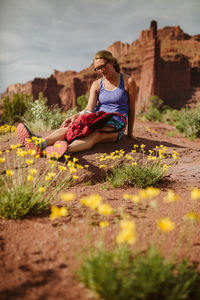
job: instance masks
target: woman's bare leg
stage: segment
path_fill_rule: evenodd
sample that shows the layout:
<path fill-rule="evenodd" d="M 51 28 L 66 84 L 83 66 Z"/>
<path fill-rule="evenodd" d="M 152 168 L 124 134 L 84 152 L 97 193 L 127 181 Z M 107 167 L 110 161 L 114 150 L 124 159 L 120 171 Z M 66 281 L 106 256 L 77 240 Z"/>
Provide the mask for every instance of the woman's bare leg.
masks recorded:
<path fill-rule="evenodd" d="M 70 153 L 74 153 L 90 149 L 91 147 L 100 142 L 115 142 L 117 138 L 118 134 L 118 132 L 104 132 L 96 131 L 92 133 L 87 137 L 80 139 L 75 140 L 68 146 L 68 150 Z"/>
<path fill-rule="evenodd" d="M 65 128 L 60 128 L 56 130 L 48 136 L 45 138 L 47 145 L 47 146 L 51 146 L 52 145 L 57 141 L 65 140 L 65 137 L 68 129 L 67 127 Z"/>

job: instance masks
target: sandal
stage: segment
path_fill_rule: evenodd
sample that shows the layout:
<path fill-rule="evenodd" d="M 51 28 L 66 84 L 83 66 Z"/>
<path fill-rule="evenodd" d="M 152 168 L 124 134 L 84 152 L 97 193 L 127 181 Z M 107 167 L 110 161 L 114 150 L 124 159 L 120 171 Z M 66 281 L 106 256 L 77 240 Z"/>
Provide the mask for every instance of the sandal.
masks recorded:
<path fill-rule="evenodd" d="M 45 152 L 47 156 L 47 158 L 57 158 L 57 159 L 63 156 L 66 152 L 68 148 L 68 143 L 65 141 L 58 141 L 52 146 L 48 146 L 45 150 Z"/>

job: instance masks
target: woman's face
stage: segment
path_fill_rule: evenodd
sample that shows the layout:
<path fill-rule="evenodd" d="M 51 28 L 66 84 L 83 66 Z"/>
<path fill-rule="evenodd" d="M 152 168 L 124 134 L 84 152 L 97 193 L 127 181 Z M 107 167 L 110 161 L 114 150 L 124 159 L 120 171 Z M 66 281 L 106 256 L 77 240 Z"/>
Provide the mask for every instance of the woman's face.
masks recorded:
<path fill-rule="evenodd" d="M 95 72 L 96 71 L 103 75 L 104 76 L 105 76 L 110 73 L 113 68 L 113 63 L 111 62 L 109 62 L 103 59 L 95 59 L 94 64 L 95 68 Z"/>

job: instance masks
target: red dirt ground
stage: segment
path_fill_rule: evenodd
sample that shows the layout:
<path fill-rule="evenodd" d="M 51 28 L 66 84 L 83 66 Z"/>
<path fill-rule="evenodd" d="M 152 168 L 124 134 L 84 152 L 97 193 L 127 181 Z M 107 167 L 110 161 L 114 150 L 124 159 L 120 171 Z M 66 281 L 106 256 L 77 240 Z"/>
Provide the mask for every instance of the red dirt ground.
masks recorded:
<path fill-rule="evenodd" d="M 76 192 L 77 197 L 71 208 L 71 215 L 52 222 L 49 218 L 49 210 L 36 217 L 30 217 L 20 220 L 0 220 L 0 300 L 7 300 L 37 300 L 83 300 L 96 298 L 84 286 L 77 281 L 75 273 L 78 265 L 78 259 L 84 247 L 89 244 L 90 240 L 95 241 L 101 229 L 95 224 L 100 220 L 100 216 L 96 216 L 93 227 L 88 222 L 90 210 L 82 207 L 77 203 L 80 197 L 95 193 L 101 195 L 104 201 L 109 203 L 116 209 L 121 206 L 125 206 L 125 211 L 134 217 L 136 224 L 138 242 L 132 247 L 143 250 L 152 239 L 155 228 L 155 220 L 159 217 L 164 217 L 169 215 L 176 224 L 175 230 L 168 234 L 165 240 L 160 246 L 164 255 L 169 255 L 176 244 L 180 229 L 183 225 L 183 215 L 193 209 L 200 214 L 200 201 L 194 203 L 190 198 L 190 187 L 200 187 L 200 138 L 192 141 L 182 136 L 176 132 L 175 136 L 169 137 L 165 134 L 176 130 L 172 126 L 160 123 L 136 122 L 135 133 L 139 141 L 133 141 L 124 136 L 119 143 L 102 143 L 95 146 L 90 150 L 76 155 L 80 164 L 89 164 L 89 169 L 82 172 L 79 180 L 76 184 L 64 191 Z M 99 161 L 95 158 L 103 153 L 109 153 L 118 149 L 123 149 L 130 154 L 135 143 L 145 144 L 147 150 L 155 150 L 156 146 L 162 145 L 166 146 L 169 152 L 176 151 L 180 154 L 180 158 L 174 166 L 170 168 L 166 176 L 159 186 L 161 190 L 156 210 L 147 203 L 143 203 L 136 208 L 132 202 L 124 202 L 122 197 L 123 193 L 135 193 L 139 190 L 134 187 L 128 187 L 105 190 L 103 184 L 97 182 L 101 179 L 101 172 L 98 167 Z M 191 232 L 191 225 L 185 227 L 182 244 L 178 251 L 178 259 L 187 256 L 192 264 L 199 264 L 200 252 L 200 223 L 194 226 L 194 232 L 187 242 L 187 232 Z M 109 245 L 113 239 L 116 228 L 116 218 L 119 218 L 119 214 L 115 212 L 115 216 L 109 217 L 110 225 L 107 229 L 106 241 Z M 181 195 L 181 200 L 171 205 L 163 202 L 162 199 L 169 189 L 173 189 L 177 194 Z M 16 137 L 12 134 L 1 137 L 1 151 L 9 150 L 9 145 L 17 142 Z M 45 163 L 45 158 L 39 158 L 41 168 Z M 157 132 L 153 133 L 146 130 L 147 126 Z M 156 241 L 160 242 L 160 235 L 156 235 Z M 97 184 L 88 184 L 92 182 Z"/>

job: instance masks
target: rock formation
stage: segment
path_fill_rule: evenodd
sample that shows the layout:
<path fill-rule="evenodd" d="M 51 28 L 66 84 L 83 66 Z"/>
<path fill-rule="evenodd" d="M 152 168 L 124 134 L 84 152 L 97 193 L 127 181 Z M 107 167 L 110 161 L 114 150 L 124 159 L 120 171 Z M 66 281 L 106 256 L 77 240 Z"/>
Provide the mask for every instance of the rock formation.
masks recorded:
<path fill-rule="evenodd" d="M 173 27 L 166 27 L 158 30 L 156 21 L 152 21 L 149 30 L 143 30 L 137 40 L 130 44 L 117 41 L 107 48 L 118 60 L 120 64 L 122 72 L 134 77 L 139 89 L 137 103 L 138 110 L 144 110 L 148 103 L 148 98 L 153 95 L 159 96 L 165 103 L 179 109 L 183 104 L 197 101 L 200 93 L 200 35 L 191 36 L 185 33 L 179 26 Z M 62 72 L 55 70 L 53 74 L 47 79 L 36 78 L 32 81 L 30 81 L 25 84 L 18 84 L 10 85 L 5 92 L 1 95 L 1 99 L 8 95 L 11 96 L 15 93 L 22 93 L 32 95 L 36 99 L 40 91 L 45 95 L 48 99 L 48 105 L 57 104 L 66 110 L 76 105 L 76 101 L 77 97 L 88 92 L 92 82 L 99 76 L 93 71 L 93 64 L 90 67 L 79 72 L 71 71 Z"/>

